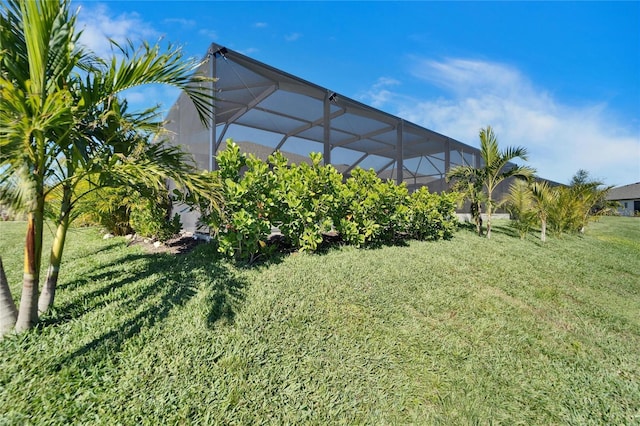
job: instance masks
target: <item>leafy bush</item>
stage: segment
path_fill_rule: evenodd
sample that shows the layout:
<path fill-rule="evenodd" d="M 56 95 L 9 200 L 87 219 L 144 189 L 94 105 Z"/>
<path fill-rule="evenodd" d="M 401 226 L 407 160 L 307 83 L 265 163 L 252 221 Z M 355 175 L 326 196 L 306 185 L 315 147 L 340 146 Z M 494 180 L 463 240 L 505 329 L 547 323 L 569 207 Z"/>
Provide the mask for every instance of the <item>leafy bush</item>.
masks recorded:
<path fill-rule="evenodd" d="M 290 244 L 301 251 L 315 251 L 323 240 L 323 235 L 333 229 L 335 220 L 341 216 L 342 206 L 340 199 L 340 190 L 342 186 L 342 175 L 331 165 L 321 165 L 322 157 L 318 152 L 310 155 L 311 165 L 305 163 L 288 165 L 287 159 L 279 152 L 270 157 L 269 161 L 272 166 L 276 183 L 273 189 L 272 197 L 273 201 L 271 212 L 272 223 L 277 226 Z"/>
<path fill-rule="evenodd" d="M 455 213 L 456 208 L 461 196 L 455 192 L 438 194 L 430 193 L 427 187 L 421 187 L 409 196 L 408 214 L 409 218 L 407 231 L 410 237 L 421 240 L 429 240 L 450 239 L 457 228 L 458 220 Z"/>
<path fill-rule="evenodd" d="M 607 212 L 607 208 L 605 199 L 611 187 L 605 187 L 602 182 L 591 179 L 588 172 L 580 169 L 573 177 L 569 186 L 552 188 L 555 192 L 556 202 L 550 212 L 549 217 L 550 229 L 557 234 L 576 232 L 584 233 L 585 228 L 590 221 Z"/>
<path fill-rule="evenodd" d="M 79 217 L 78 222 L 84 225 L 96 224 L 101 226 L 108 232 L 114 235 L 121 236 L 133 233 L 133 229 L 130 223 L 131 206 L 138 202 L 137 198 L 130 195 L 128 189 L 124 188 L 101 188 L 101 189 L 89 192 L 85 197 L 81 198 L 74 213 Z"/>
<path fill-rule="evenodd" d="M 550 186 L 546 181 L 515 181 L 510 187 L 509 192 L 503 201 L 513 220 L 512 225 L 519 233 L 523 239 L 535 224 L 539 224 L 541 228 L 541 241 L 545 242 L 547 229 L 552 233 L 556 235 L 567 233 L 583 232 L 589 221 L 610 211 L 611 206 L 606 203 L 606 196 L 611 187 L 604 187 L 601 182 L 590 179 L 588 172 L 580 169 L 573 178 L 569 186 Z"/>
<path fill-rule="evenodd" d="M 129 222 L 135 233 L 141 236 L 157 239 L 161 241 L 166 241 L 179 233 L 182 227 L 179 214 L 176 213 L 172 218 L 170 217 L 171 207 L 171 201 L 167 195 L 158 200 L 141 199 L 131 207 L 130 211 Z"/>
<path fill-rule="evenodd" d="M 391 242 L 397 235 L 405 230 L 406 224 L 408 190 L 405 185 L 397 185 L 391 181 L 383 181 L 376 174 L 374 170 L 364 170 L 356 167 L 346 182 L 341 193 L 342 202 L 345 207 L 345 214 L 339 222 L 338 230 L 344 240 L 351 244 L 358 246 Z"/>
<path fill-rule="evenodd" d="M 219 244 L 218 250 L 225 255 L 239 259 L 252 261 L 261 254 L 268 251 L 267 239 L 271 231 L 271 225 L 269 217 L 270 206 L 272 202 L 270 196 L 274 181 L 273 173 L 270 172 L 267 164 L 252 155 L 248 156 L 240 152 L 239 147 L 228 140 L 226 150 L 222 151 L 216 158 L 219 168 L 218 172 L 222 182 L 224 205 L 222 212 L 219 216 L 212 218 L 210 225 L 214 230 Z"/>
<path fill-rule="evenodd" d="M 580 220 L 578 200 L 574 198 L 569 188 L 563 187 L 553 188 L 555 198 L 555 202 L 550 205 L 548 219 L 548 223 L 549 231 L 556 235 L 564 233 L 577 231 L 577 227 Z"/>
<path fill-rule="evenodd" d="M 329 231 L 337 231 L 343 242 L 357 246 L 388 244 L 398 238 L 407 237 L 434 240 L 451 237 L 457 225 L 455 207 L 459 197 L 457 193 L 447 194 L 430 194 L 426 187 L 409 196 L 406 185 L 380 179 L 373 170 L 354 169 L 345 183 L 341 174 L 331 165 L 322 165 L 322 155 L 314 152 L 310 156 L 310 163 L 292 164 L 280 153 L 271 154 L 268 163 L 240 152 L 239 146 L 228 140 L 226 150 L 217 155 L 218 175 L 223 182 L 224 208 L 220 215 L 205 218 L 217 238 L 220 252 L 238 260 L 252 261 L 273 249 L 267 242 L 272 227 L 278 227 L 289 247 L 302 251 L 316 251 Z"/>
<path fill-rule="evenodd" d="M 172 201 L 167 191 L 162 191 L 154 195 L 143 196 L 138 191 L 127 188 L 100 188 L 82 198 L 76 210 L 78 220 L 76 222 L 84 225 L 99 224 L 109 233 L 120 236 L 135 233 L 141 236 L 165 241 L 179 233 L 182 227 L 179 215 L 170 216 Z"/>

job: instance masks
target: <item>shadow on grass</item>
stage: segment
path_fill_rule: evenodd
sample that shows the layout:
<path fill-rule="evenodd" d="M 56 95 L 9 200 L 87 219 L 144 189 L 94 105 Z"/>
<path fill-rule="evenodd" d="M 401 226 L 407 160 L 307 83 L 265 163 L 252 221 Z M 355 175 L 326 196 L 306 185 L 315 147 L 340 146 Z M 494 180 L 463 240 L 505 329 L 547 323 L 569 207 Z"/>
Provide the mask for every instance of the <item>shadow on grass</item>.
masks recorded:
<path fill-rule="evenodd" d="M 517 230 L 515 229 L 507 223 L 508 224 L 492 224 L 492 233 L 502 234 L 511 237 L 518 239 L 520 239 L 520 236 Z"/>
<path fill-rule="evenodd" d="M 287 238 L 281 235 L 270 238 L 269 243 L 272 249 L 270 253 L 261 258 L 256 262 L 243 264 L 242 267 L 262 267 L 280 263 L 288 256 L 299 252 L 291 243 Z M 345 246 L 352 245 L 342 239 L 340 235 L 336 233 L 330 234 L 323 234 L 322 240 L 318 245 L 315 251 L 309 252 L 314 254 L 322 256 L 338 250 Z M 393 237 L 363 244 L 360 248 L 364 250 L 370 250 L 381 249 L 385 247 L 409 247 L 409 242 L 413 239 L 406 235 L 397 235 Z"/>
<path fill-rule="evenodd" d="M 517 230 L 510 226 L 509 222 L 497 223 L 493 222 L 491 229 L 493 234 L 500 234 L 518 239 L 520 239 L 520 236 Z M 476 228 L 476 224 L 469 222 L 462 222 L 458 224 L 458 229 L 467 232 L 477 235 Z M 483 232 L 482 238 L 486 238 L 486 223 L 484 223 L 482 228 Z"/>
<path fill-rule="evenodd" d="M 476 225 L 474 223 L 465 221 L 466 222 L 459 222 L 457 225 L 457 230 L 460 231 L 467 231 L 477 235 L 476 229 Z M 484 226 L 483 229 L 484 231 Z"/>
<path fill-rule="evenodd" d="M 213 327 L 217 322 L 232 323 L 244 299 L 244 291 L 248 283 L 225 264 L 220 262 L 205 246 L 184 255 L 129 253 L 100 268 L 100 270 L 78 281 L 89 284 L 71 283 L 70 288 L 80 286 L 76 296 L 69 302 L 56 308 L 39 323 L 38 328 L 42 329 L 79 319 L 87 322 L 87 331 L 93 330 L 96 336 L 60 358 L 53 367 L 54 372 L 72 363 L 83 368 L 107 362 L 113 362 L 129 340 L 134 339 L 164 320 L 177 308 L 182 307 L 203 290 L 207 308 L 207 325 Z M 132 272 L 118 272 L 118 266 L 132 264 Z M 103 286 L 89 285 L 107 280 Z M 95 318 L 105 318 L 101 325 Z M 93 312 L 92 321 L 86 315 Z"/>
<path fill-rule="evenodd" d="M 98 254 L 103 252 L 107 252 L 121 246 L 121 242 L 113 239 L 108 242 L 107 242 L 92 250 L 88 250 L 85 252 L 81 254 L 84 256 L 90 256 Z"/>

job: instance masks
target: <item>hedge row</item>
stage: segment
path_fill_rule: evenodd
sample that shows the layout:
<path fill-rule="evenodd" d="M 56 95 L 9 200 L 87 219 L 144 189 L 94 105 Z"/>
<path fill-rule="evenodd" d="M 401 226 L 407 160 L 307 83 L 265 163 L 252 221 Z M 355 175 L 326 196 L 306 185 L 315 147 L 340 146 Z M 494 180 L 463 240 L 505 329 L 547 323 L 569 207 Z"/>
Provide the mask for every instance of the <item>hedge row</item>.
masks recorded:
<path fill-rule="evenodd" d="M 241 153 L 239 147 L 231 141 L 227 141 L 227 148 L 217 156 L 218 173 L 223 185 L 224 207 L 221 214 L 204 218 L 207 225 L 213 230 L 218 242 L 220 252 L 240 260 L 250 260 L 273 249 L 267 242 L 273 227 L 278 227 L 289 247 L 302 251 L 315 251 L 323 241 L 324 236 L 337 234 L 342 242 L 360 247 L 392 243 L 399 238 L 434 240 L 451 238 L 457 224 L 455 209 L 459 197 L 458 193 L 431 194 L 425 186 L 410 195 L 405 185 L 381 180 L 373 170 L 354 169 L 349 178 L 343 181 L 343 176 L 331 165 L 322 165 L 322 155 L 315 153 L 310 154 L 311 164 L 292 164 L 280 153 L 275 153 L 265 162 L 252 155 Z"/>

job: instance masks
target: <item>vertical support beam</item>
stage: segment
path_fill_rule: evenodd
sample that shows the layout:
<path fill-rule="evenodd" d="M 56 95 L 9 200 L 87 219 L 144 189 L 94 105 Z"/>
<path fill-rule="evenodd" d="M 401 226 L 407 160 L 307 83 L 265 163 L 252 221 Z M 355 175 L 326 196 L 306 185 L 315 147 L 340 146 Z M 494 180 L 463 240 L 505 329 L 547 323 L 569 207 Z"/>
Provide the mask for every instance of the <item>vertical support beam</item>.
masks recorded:
<path fill-rule="evenodd" d="M 450 171 L 451 165 L 451 146 L 450 141 L 451 140 L 447 139 L 444 144 L 445 154 L 444 158 L 445 160 L 444 168 L 445 170 L 445 175 Z"/>
<path fill-rule="evenodd" d="M 404 168 L 403 161 L 403 127 L 404 120 L 401 119 L 397 126 L 396 161 L 396 183 L 400 185 L 403 181 L 403 172 Z"/>
<path fill-rule="evenodd" d="M 215 98 L 216 92 L 216 83 L 215 79 L 217 74 L 216 64 L 217 58 L 217 52 L 214 52 L 211 48 L 209 62 L 209 69 L 210 77 L 212 78 L 211 85 L 212 104 L 210 114 L 208 125 L 209 125 L 209 171 L 217 170 L 217 165 L 215 161 L 217 143 L 216 138 Z"/>
<path fill-rule="evenodd" d="M 442 191 L 447 190 L 449 186 L 446 182 L 446 176 L 450 170 L 451 166 L 451 146 L 450 141 L 451 140 L 447 139 L 444 144 L 445 153 L 444 158 L 444 174 L 441 174 L 440 189 Z"/>
<path fill-rule="evenodd" d="M 330 132 L 330 95 L 328 91 L 325 94 L 323 106 L 323 128 L 324 132 L 323 136 L 324 148 L 323 157 L 323 161 L 325 165 L 331 164 L 331 155 Z"/>

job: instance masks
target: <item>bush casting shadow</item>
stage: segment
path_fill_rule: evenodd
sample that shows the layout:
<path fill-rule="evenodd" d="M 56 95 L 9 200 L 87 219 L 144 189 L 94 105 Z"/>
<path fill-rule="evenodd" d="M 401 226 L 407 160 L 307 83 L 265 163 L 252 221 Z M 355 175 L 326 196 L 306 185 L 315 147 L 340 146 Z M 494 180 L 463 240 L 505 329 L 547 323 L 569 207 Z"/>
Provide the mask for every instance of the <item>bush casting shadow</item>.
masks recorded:
<path fill-rule="evenodd" d="M 206 323 L 211 326 L 221 319 L 231 323 L 244 298 L 245 281 L 240 279 L 208 252 L 197 249 L 186 255 L 178 256 L 167 254 L 128 254 L 109 264 L 105 265 L 93 274 L 78 281 L 89 282 L 109 280 L 105 286 L 81 292 L 68 303 L 58 307 L 37 326 L 41 329 L 78 319 L 94 311 L 94 315 L 116 316 L 117 320 L 106 321 L 99 335 L 58 359 L 52 367 L 56 371 L 74 364 L 81 369 L 116 360 L 128 340 L 132 339 L 166 319 L 174 309 L 182 307 L 201 291 L 206 291 L 209 310 Z M 119 272 L 123 264 L 136 263 L 134 272 Z M 75 282 L 68 285 L 72 288 L 83 285 Z"/>

